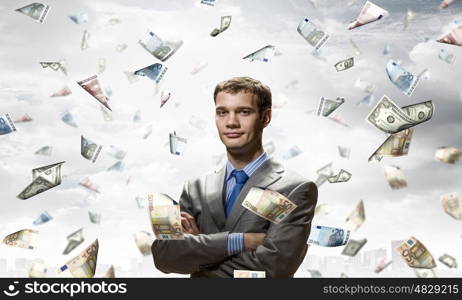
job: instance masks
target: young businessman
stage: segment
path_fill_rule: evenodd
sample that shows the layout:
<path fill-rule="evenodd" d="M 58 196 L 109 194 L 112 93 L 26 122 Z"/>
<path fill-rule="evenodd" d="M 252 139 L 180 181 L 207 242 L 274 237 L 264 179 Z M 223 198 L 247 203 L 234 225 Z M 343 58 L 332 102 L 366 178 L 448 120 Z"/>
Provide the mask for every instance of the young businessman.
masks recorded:
<path fill-rule="evenodd" d="M 281 164 L 268 157 L 262 146 L 262 132 L 271 121 L 271 92 L 269 88 L 258 81 L 248 77 L 237 77 L 220 83 L 215 87 L 214 97 L 216 109 L 215 118 L 219 136 L 226 148 L 228 161 L 220 170 L 187 182 L 180 197 L 182 226 L 185 233 L 185 240 L 155 240 L 152 246 L 153 258 L 156 267 L 163 272 L 189 274 L 193 277 L 233 277 L 233 270 L 248 270 L 265 271 L 267 277 L 292 277 L 304 259 L 308 246 L 307 241 L 317 199 L 317 189 L 316 185 L 297 174 L 285 169 Z M 296 204 L 297 208 L 278 224 L 274 224 L 258 216 L 241 205 L 250 188 L 254 186 L 273 190 L 280 193 Z"/>

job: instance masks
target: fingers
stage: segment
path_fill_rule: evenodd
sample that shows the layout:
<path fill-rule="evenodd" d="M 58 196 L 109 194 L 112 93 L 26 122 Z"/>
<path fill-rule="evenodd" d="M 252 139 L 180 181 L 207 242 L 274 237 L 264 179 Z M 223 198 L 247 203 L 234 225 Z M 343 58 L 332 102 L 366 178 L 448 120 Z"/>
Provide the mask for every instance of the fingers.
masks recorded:
<path fill-rule="evenodd" d="M 183 218 L 184 216 L 188 222 L 189 227 L 190 225 L 190 230 L 192 234 L 198 234 L 200 233 L 194 217 L 190 215 L 187 213 L 183 212 L 182 214 Z"/>
<path fill-rule="evenodd" d="M 188 219 L 185 217 L 181 217 L 181 223 L 184 231 L 188 233 L 191 233 L 192 228 L 190 223 Z"/>

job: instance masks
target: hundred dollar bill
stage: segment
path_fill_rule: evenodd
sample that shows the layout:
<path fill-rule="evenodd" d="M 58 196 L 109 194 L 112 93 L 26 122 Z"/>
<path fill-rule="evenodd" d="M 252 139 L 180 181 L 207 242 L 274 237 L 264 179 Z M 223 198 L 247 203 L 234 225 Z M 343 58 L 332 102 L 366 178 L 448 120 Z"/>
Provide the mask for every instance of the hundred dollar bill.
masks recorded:
<path fill-rule="evenodd" d="M 29 270 L 29 278 L 46 278 L 47 268 L 44 263 L 40 261 L 41 262 L 34 262 Z"/>
<path fill-rule="evenodd" d="M 3 244 L 16 247 L 28 249 L 36 249 L 39 232 L 34 230 L 28 229 L 24 229 L 8 235 L 4 238 L 3 243 Z"/>
<path fill-rule="evenodd" d="M 345 102 L 344 98 L 338 96 L 336 100 L 333 100 L 322 97 L 321 98 L 318 108 L 317 114 L 318 116 L 323 115 L 321 116 L 327 117 Z"/>
<path fill-rule="evenodd" d="M 88 47 L 88 41 L 90 37 L 90 35 L 88 31 L 86 30 L 84 30 L 81 43 L 81 49 L 82 51 L 87 49 Z"/>
<path fill-rule="evenodd" d="M 79 186 L 80 185 L 94 192 L 99 193 L 100 193 L 97 186 L 87 177 L 86 177 L 81 181 L 79 182 Z"/>
<path fill-rule="evenodd" d="M 462 208 L 460 205 L 457 193 L 448 193 L 441 195 L 440 198 L 444 211 L 452 217 L 457 220 L 462 220 Z"/>
<path fill-rule="evenodd" d="M 32 182 L 19 194 L 16 196 L 20 199 L 25 200 L 31 197 L 48 190 L 61 184 L 62 175 L 61 170 L 62 165 L 65 161 L 42 167 L 37 168 L 32 170 Z"/>
<path fill-rule="evenodd" d="M 162 79 L 168 68 L 165 66 L 159 63 L 154 63 L 156 64 L 153 64 L 138 70 L 134 72 L 135 75 L 144 76 L 145 76 L 154 81 L 158 84 Z"/>
<path fill-rule="evenodd" d="M 415 273 L 418 278 L 435 278 L 437 277 L 436 274 L 433 269 L 419 269 L 415 268 L 413 269 Z"/>
<path fill-rule="evenodd" d="M 315 270 L 309 269 L 307 270 L 310 274 L 312 279 L 313 278 L 321 278 L 323 277 L 320 271 L 319 270 Z"/>
<path fill-rule="evenodd" d="M 157 239 L 162 240 L 183 240 L 184 238 L 181 222 L 180 211 L 180 207 L 172 198 L 165 194 L 157 193 L 148 195 L 150 219 L 153 231 Z"/>
<path fill-rule="evenodd" d="M 15 127 L 13 122 L 8 114 L 2 114 L 4 115 L 0 115 L 0 135 L 3 135 L 8 134 L 14 131 L 16 131 L 16 127 Z"/>
<path fill-rule="evenodd" d="M 384 95 L 378 103 L 374 107 L 368 115 L 366 119 L 370 124 L 387 133 L 393 134 L 412 127 L 424 122 L 430 120 L 433 115 L 434 110 L 434 106 L 431 100 L 399 108 L 391 99 Z"/>
<path fill-rule="evenodd" d="M 81 154 L 84 158 L 93 162 L 94 163 L 98 157 L 102 148 L 102 145 L 99 145 L 88 139 L 82 136 L 81 137 Z"/>
<path fill-rule="evenodd" d="M 330 183 L 347 182 L 352 176 L 352 174 L 345 170 L 341 169 L 339 172 L 339 174 L 333 176 L 327 177 L 327 179 Z"/>
<path fill-rule="evenodd" d="M 408 9 L 405 15 L 404 21 L 404 25 L 403 30 L 404 31 L 407 29 L 412 19 L 414 19 L 415 15 L 415 13 L 410 10 L 411 9 Z"/>
<path fill-rule="evenodd" d="M 400 167 L 392 165 L 389 165 L 384 167 L 386 179 L 390 186 L 393 190 L 399 189 L 407 187 L 407 182 L 403 172 L 402 171 Z"/>
<path fill-rule="evenodd" d="M 352 256 L 352 257 L 356 255 L 367 242 L 367 239 L 365 238 L 361 240 L 354 240 L 350 239 L 343 249 L 341 254 L 343 255 Z"/>
<path fill-rule="evenodd" d="M 147 51 L 152 55 L 162 61 L 166 60 L 174 54 L 182 45 L 184 41 L 173 42 L 167 41 L 163 41 L 162 39 L 152 32 L 149 32 L 147 37 L 143 40 L 139 40 L 138 43 Z"/>
<path fill-rule="evenodd" d="M 72 259 L 67 262 L 66 264 L 59 268 L 58 273 L 58 277 L 88 278 L 93 278 L 95 273 L 99 246 L 97 238 L 96 240 L 78 255 Z"/>
<path fill-rule="evenodd" d="M 68 254 L 77 247 L 84 241 L 83 228 L 81 228 L 67 236 L 68 243 L 66 247 L 63 252 L 63 255 L 67 255 Z"/>
<path fill-rule="evenodd" d="M 346 230 L 339 228 L 315 225 L 312 229 L 309 238 L 308 243 L 313 244 L 320 246 L 327 247 L 333 247 L 342 246 L 346 244 L 349 238 L 350 230 Z"/>
<path fill-rule="evenodd" d="M 100 224 L 101 220 L 101 214 L 96 212 L 88 211 L 90 222 L 96 224 Z"/>
<path fill-rule="evenodd" d="M 221 19 L 220 26 L 219 30 L 218 28 L 213 29 L 213 31 L 209 34 L 213 37 L 217 36 L 220 33 L 224 31 L 230 27 L 231 20 L 231 16 L 222 16 Z"/>
<path fill-rule="evenodd" d="M 72 92 L 68 86 L 65 86 L 58 91 L 52 94 L 50 97 L 62 97 L 67 96 L 71 94 L 72 94 Z"/>
<path fill-rule="evenodd" d="M 349 159 L 351 151 L 351 149 L 347 147 L 344 147 L 339 145 L 338 147 L 339 155 L 343 158 Z"/>
<path fill-rule="evenodd" d="M 361 10 L 356 20 L 349 24 L 348 29 L 350 30 L 361 26 L 378 20 L 389 15 L 388 11 L 380 7 L 369 1 L 367 1 Z"/>
<path fill-rule="evenodd" d="M 266 278 L 266 272 L 264 271 L 257 271 L 239 270 L 234 270 L 233 273 L 233 277 L 236 278 Z"/>
<path fill-rule="evenodd" d="M 34 225 L 38 225 L 43 224 L 51 220 L 52 218 L 52 216 L 46 211 L 45 211 L 41 213 L 33 222 Z"/>
<path fill-rule="evenodd" d="M 434 156 L 435 160 L 451 164 L 455 164 L 462 156 L 462 150 L 458 149 L 454 147 L 439 147 L 436 152 Z"/>
<path fill-rule="evenodd" d="M 151 247 L 154 240 L 152 236 L 149 232 L 143 231 L 139 231 L 134 234 L 135 242 L 139 250 L 142 254 L 144 256 L 152 255 L 151 254 Z"/>
<path fill-rule="evenodd" d="M 88 22 L 88 13 L 83 12 L 75 15 L 70 15 L 69 18 L 76 24 L 83 24 Z"/>
<path fill-rule="evenodd" d="M 418 268 L 431 269 L 437 266 L 431 254 L 423 244 L 418 240 L 414 237 L 411 236 L 408 240 L 405 241 L 397 247 L 397 250 L 408 265 L 413 268 Z"/>
<path fill-rule="evenodd" d="M 452 31 L 448 33 L 439 39 L 438 38 L 437 42 L 455 45 L 460 46 L 462 46 L 462 24 L 461 24 L 456 27 L 452 29 Z"/>
<path fill-rule="evenodd" d="M 329 37 L 330 36 L 318 28 L 315 24 L 310 21 L 308 17 L 306 17 L 302 19 L 297 28 L 297 32 L 312 46 L 314 47 L 317 52 L 320 48 L 325 44 Z"/>
<path fill-rule="evenodd" d="M 438 58 L 445 62 L 449 64 L 453 64 L 455 62 L 455 58 L 456 58 L 454 54 L 450 53 L 443 49 L 440 49 L 438 56 Z"/>
<path fill-rule="evenodd" d="M 362 201 L 361 199 L 355 208 L 345 220 L 353 232 L 357 230 L 365 221 L 365 213 L 363 200 Z"/>
<path fill-rule="evenodd" d="M 39 22 L 43 24 L 47 16 L 50 9 L 50 6 L 39 3 L 36 2 L 17 9 L 14 11 L 17 11 L 26 15 Z"/>
<path fill-rule="evenodd" d="M 374 271 L 375 273 L 379 273 L 389 266 L 390 264 L 391 266 L 392 262 L 391 260 L 387 262 L 386 263 L 386 258 L 384 257 L 379 263 L 376 267 Z"/>
<path fill-rule="evenodd" d="M 337 72 L 346 70 L 354 66 L 354 57 L 350 57 L 350 58 L 337 62 L 334 66 L 336 68 Z"/>
<path fill-rule="evenodd" d="M 261 217 L 273 223 L 278 224 L 294 210 L 298 206 L 284 196 L 275 191 L 267 189 L 263 189 L 255 187 L 252 187 L 246 196 L 243 202 L 242 201 L 242 206 L 246 208 Z"/>
<path fill-rule="evenodd" d="M 188 139 L 177 136 L 175 130 L 173 133 L 169 133 L 169 137 L 170 153 L 175 155 L 179 155 L 183 154 L 184 150 L 184 147 L 187 142 L 187 140 Z"/>
<path fill-rule="evenodd" d="M 50 67 L 52 70 L 56 71 L 61 70 L 66 76 L 67 74 L 66 61 L 63 59 L 58 62 L 39 62 L 43 69 L 44 68 Z"/>
<path fill-rule="evenodd" d="M 455 258 L 447 254 L 443 254 L 442 256 L 438 258 L 439 261 L 445 265 L 450 268 L 457 268 L 457 262 Z"/>
<path fill-rule="evenodd" d="M 111 110 L 111 109 L 108 104 L 109 98 L 105 96 L 102 89 L 99 81 L 97 77 L 97 74 L 86 79 L 76 82 L 84 89 L 98 101 L 102 104 L 108 109 Z"/>
<path fill-rule="evenodd" d="M 318 188 L 324 183 L 326 182 L 328 177 L 330 177 L 334 175 L 334 172 L 332 168 L 332 162 L 331 162 L 317 170 L 316 172 L 318 176 L 315 182 Z"/>
<path fill-rule="evenodd" d="M 103 274 L 103 278 L 115 278 L 115 272 L 114 265 L 111 265 L 104 275 Z"/>
<path fill-rule="evenodd" d="M 271 58 L 275 55 L 276 50 L 275 46 L 269 45 L 266 46 L 244 57 L 243 58 L 243 59 L 251 61 L 258 60 L 265 62 L 269 62 Z"/>
<path fill-rule="evenodd" d="M 396 157 L 403 156 L 408 154 L 411 142 L 414 129 L 410 127 L 409 129 L 405 129 L 389 136 L 381 146 L 369 157 L 368 161 L 374 160 L 379 161 L 385 156 L 390 157 Z"/>
<path fill-rule="evenodd" d="M 406 96 L 411 96 L 416 87 L 419 82 L 421 77 L 427 70 L 425 69 L 417 76 L 407 71 L 400 65 L 396 62 L 390 59 L 386 66 L 386 70 L 388 77 L 392 83 L 400 89 Z"/>

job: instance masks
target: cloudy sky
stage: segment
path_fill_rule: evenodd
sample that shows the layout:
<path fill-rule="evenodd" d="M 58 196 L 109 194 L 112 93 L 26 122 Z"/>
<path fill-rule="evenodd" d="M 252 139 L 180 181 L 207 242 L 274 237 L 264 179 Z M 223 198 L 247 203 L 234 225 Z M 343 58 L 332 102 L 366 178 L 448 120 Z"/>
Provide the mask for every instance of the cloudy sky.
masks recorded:
<path fill-rule="evenodd" d="M 365 1 L 358 0 L 349 7 L 347 0 L 320 0 L 315 7 L 306 0 L 272 1 L 217 0 L 215 7 L 204 5 L 196 0 L 147 1 L 143 0 L 95 1 L 46 1 L 52 7 L 43 25 L 14 10 L 30 2 L 6 0 L 1 3 L 0 48 L 0 114 L 8 113 L 14 121 L 27 112 L 32 118 L 32 122 L 16 124 L 17 131 L 0 137 L 0 236 L 27 228 L 40 230 L 39 248 L 33 251 L 0 246 L 0 256 L 9 258 L 11 264 L 16 257 L 41 258 L 50 266 L 60 266 L 98 237 L 100 246 L 98 262 L 127 268 L 133 260 L 152 264 L 151 258 L 144 258 L 135 246 L 133 235 L 139 231 L 151 231 L 147 210 L 137 208 L 135 197 L 161 191 L 177 198 L 185 180 L 213 171 L 225 149 L 219 140 L 214 123 L 213 87 L 220 81 L 236 76 L 251 76 L 270 86 L 273 93 L 273 120 L 264 133 L 265 142 L 273 141 L 277 147 L 274 156 L 290 168 L 314 181 L 317 169 L 332 161 L 335 171 L 346 169 L 354 175 L 348 183 L 326 184 L 320 186 L 318 204 L 328 204 L 331 210 L 327 216 L 315 216 L 314 224 L 344 227 L 346 218 L 361 198 L 365 203 L 366 221 L 350 238 L 368 240 L 362 251 L 390 246 L 390 241 L 416 236 L 430 251 L 436 259 L 446 252 L 461 261 L 462 225 L 443 211 L 439 197 L 443 193 L 456 192 L 462 195 L 460 163 L 451 165 L 435 161 L 433 155 L 440 145 L 462 148 L 461 99 L 462 52 L 460 47 L 434 42 L 437 38 L 449 31 L 454 20 L 462 18 L 462 1 L 458 0 L 447 9 L 439 10 L 439 0 L 374 0 L 391 14 L 382 20 L 348 31 L 347 27 L 357 16 Z M 379 163 L 368 163 L 367 159 L 387 136 L 364 120 L 373 106 L 356 105 L 366 94 L 354 84 L 359 78 L 373 84 L 376 101 L 386 94 L 401 107 L 431 99 L 436 108 L 432 119 L 416 127 L 408 156 L 398 158 L 385 158 Z M 137 43 L 151 30 L 164 39 L 183 42 L 183 46 L 163 64 L 169 67 L 158 90 L 172 91 L 172 98 L 160 109 L 160 96 L 151 80 L 142 77 L 136 83 L 129 83 L 124 72 L 137 70 L 159 61 Z M 65 160 L 62 185 L 27 200 L 20 200 L 15 196 L 31 181 L 31 169 Z M 389 58 L 398 61 L 415 75 L 428 68 L 430 76 L 420 82 L 411 97 L 406 96 L 388 80 L 385 67 Z M 110 103 L 113 121 L 104 121 L 98 102 L 75 83 L 98 73 L 98 61 L 106 59 L 106 70 L 98 75 L 101 85 L 112 90 Z M 296 27 L 306 16 L 331 36 L 317 58 L 311 54 L 313 48 L 298 34 Z M 337 111 L 350 128 L 308 112 L 317 108 L 320 97 L 331 98 L 344 97 L 346 101 Z M 408 188 L 392 191 L 384 176 L 384 165 L 398 165 L 403 171 L 408 181 Z M 80 156 L 80 135 L 103 145 L 102 154 L 94 164 Z M 272 58 L 270 62 L 246 61 L 243 57 L 267 45 L 274 45 L 282 54 Z M 85 241 L 67 257 L 61 254 L 67 243 L 66 235 L 84 226 Z M 183 156 L 170 155 L 167 136 L 173 131 L 188 140 Z M 106 171 L 117 160 L 105 152 L 111 144 L 126 151 L 124 172 Z M 69 76 L 40 67 L 40 61 L 55 61 L 66 59 Z M 226 14 L 232 16 L 231 28 L 215 37 L 208 35 Z M 330 256 L 340 255 L 342 248 L 324 248 L 312 246 L 308 255 Z M 355 67 L 343 72 L 335 72 L 334 63 L 355 55 Z M 87 176 L 99 187 L 101 193 L 95 196 L 77 184 Z M 36 227 L 31 222 L 44 210 L 54 216 L 52 221 Z M 83 12 L 89 13 L 89 23 L 77 25 L 67 17 Z M 457 56 L 452 65 L 437 58 L 441 48 Z M 72 113 L 79 128 L 73 128 L 60 120 L 64 111 Z M 92 224 L 88 217 L 88 209 L 102 212 L 101 225 Z M 65 85 L 69 86 L 73 94 L 55 99 L 49 96 Z M 338 144 L 352 149 L 350 159 L 340 158 L 337 148 Z M 52 156 L 34 155 L 35 151 L 46 145 L 53 146 Z M 84 29 L 90 33 L 89 47 L 82 52 L 80 45 Z M 295 145 L 304 152 L 288 160 L 282 157 Z M 402 29 L 407 8 L 416 15 L 406 30 Z M 206 63 L 206 67 L 195 75 L 190 72 L 198 65 Z M 147 140 L 142 137 L 150 125 L 154 130 Z M 361 54 L 356 56 L 350 38 L 359 46 Z M 141 122 L 132 122 L 136 111 L 141 111 Z M 126 51 L 118 52 L 116 46 L 124 43 L 128 45 Z M 390 57 L 382 54 L 385 45 L 390 45 Z M 120 24 L 110 24 L 113 18 L 120 19 Z M 293 80 L 298 80 L 298 85 L 286 87 Z M 154 276 L 162 276 L 152 265 Z"/>

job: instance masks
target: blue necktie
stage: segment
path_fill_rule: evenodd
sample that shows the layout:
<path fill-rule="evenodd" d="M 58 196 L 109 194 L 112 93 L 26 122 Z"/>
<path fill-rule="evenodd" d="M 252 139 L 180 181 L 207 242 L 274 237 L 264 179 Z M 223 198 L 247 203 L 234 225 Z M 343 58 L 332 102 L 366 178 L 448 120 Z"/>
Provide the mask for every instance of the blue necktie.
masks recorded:
<path fill-rule="evenodd" d="M 225 213 L 226 217 L 228 217 L 235 201 L 238 197 L 244 185 L 248 179 L 249 178 L 245 172 L 241 170 L 233 170 L 231 174 L 231 176 L 235 177 L 236 183 L 232 190 L 230 196 L 225 205 Z"/>

